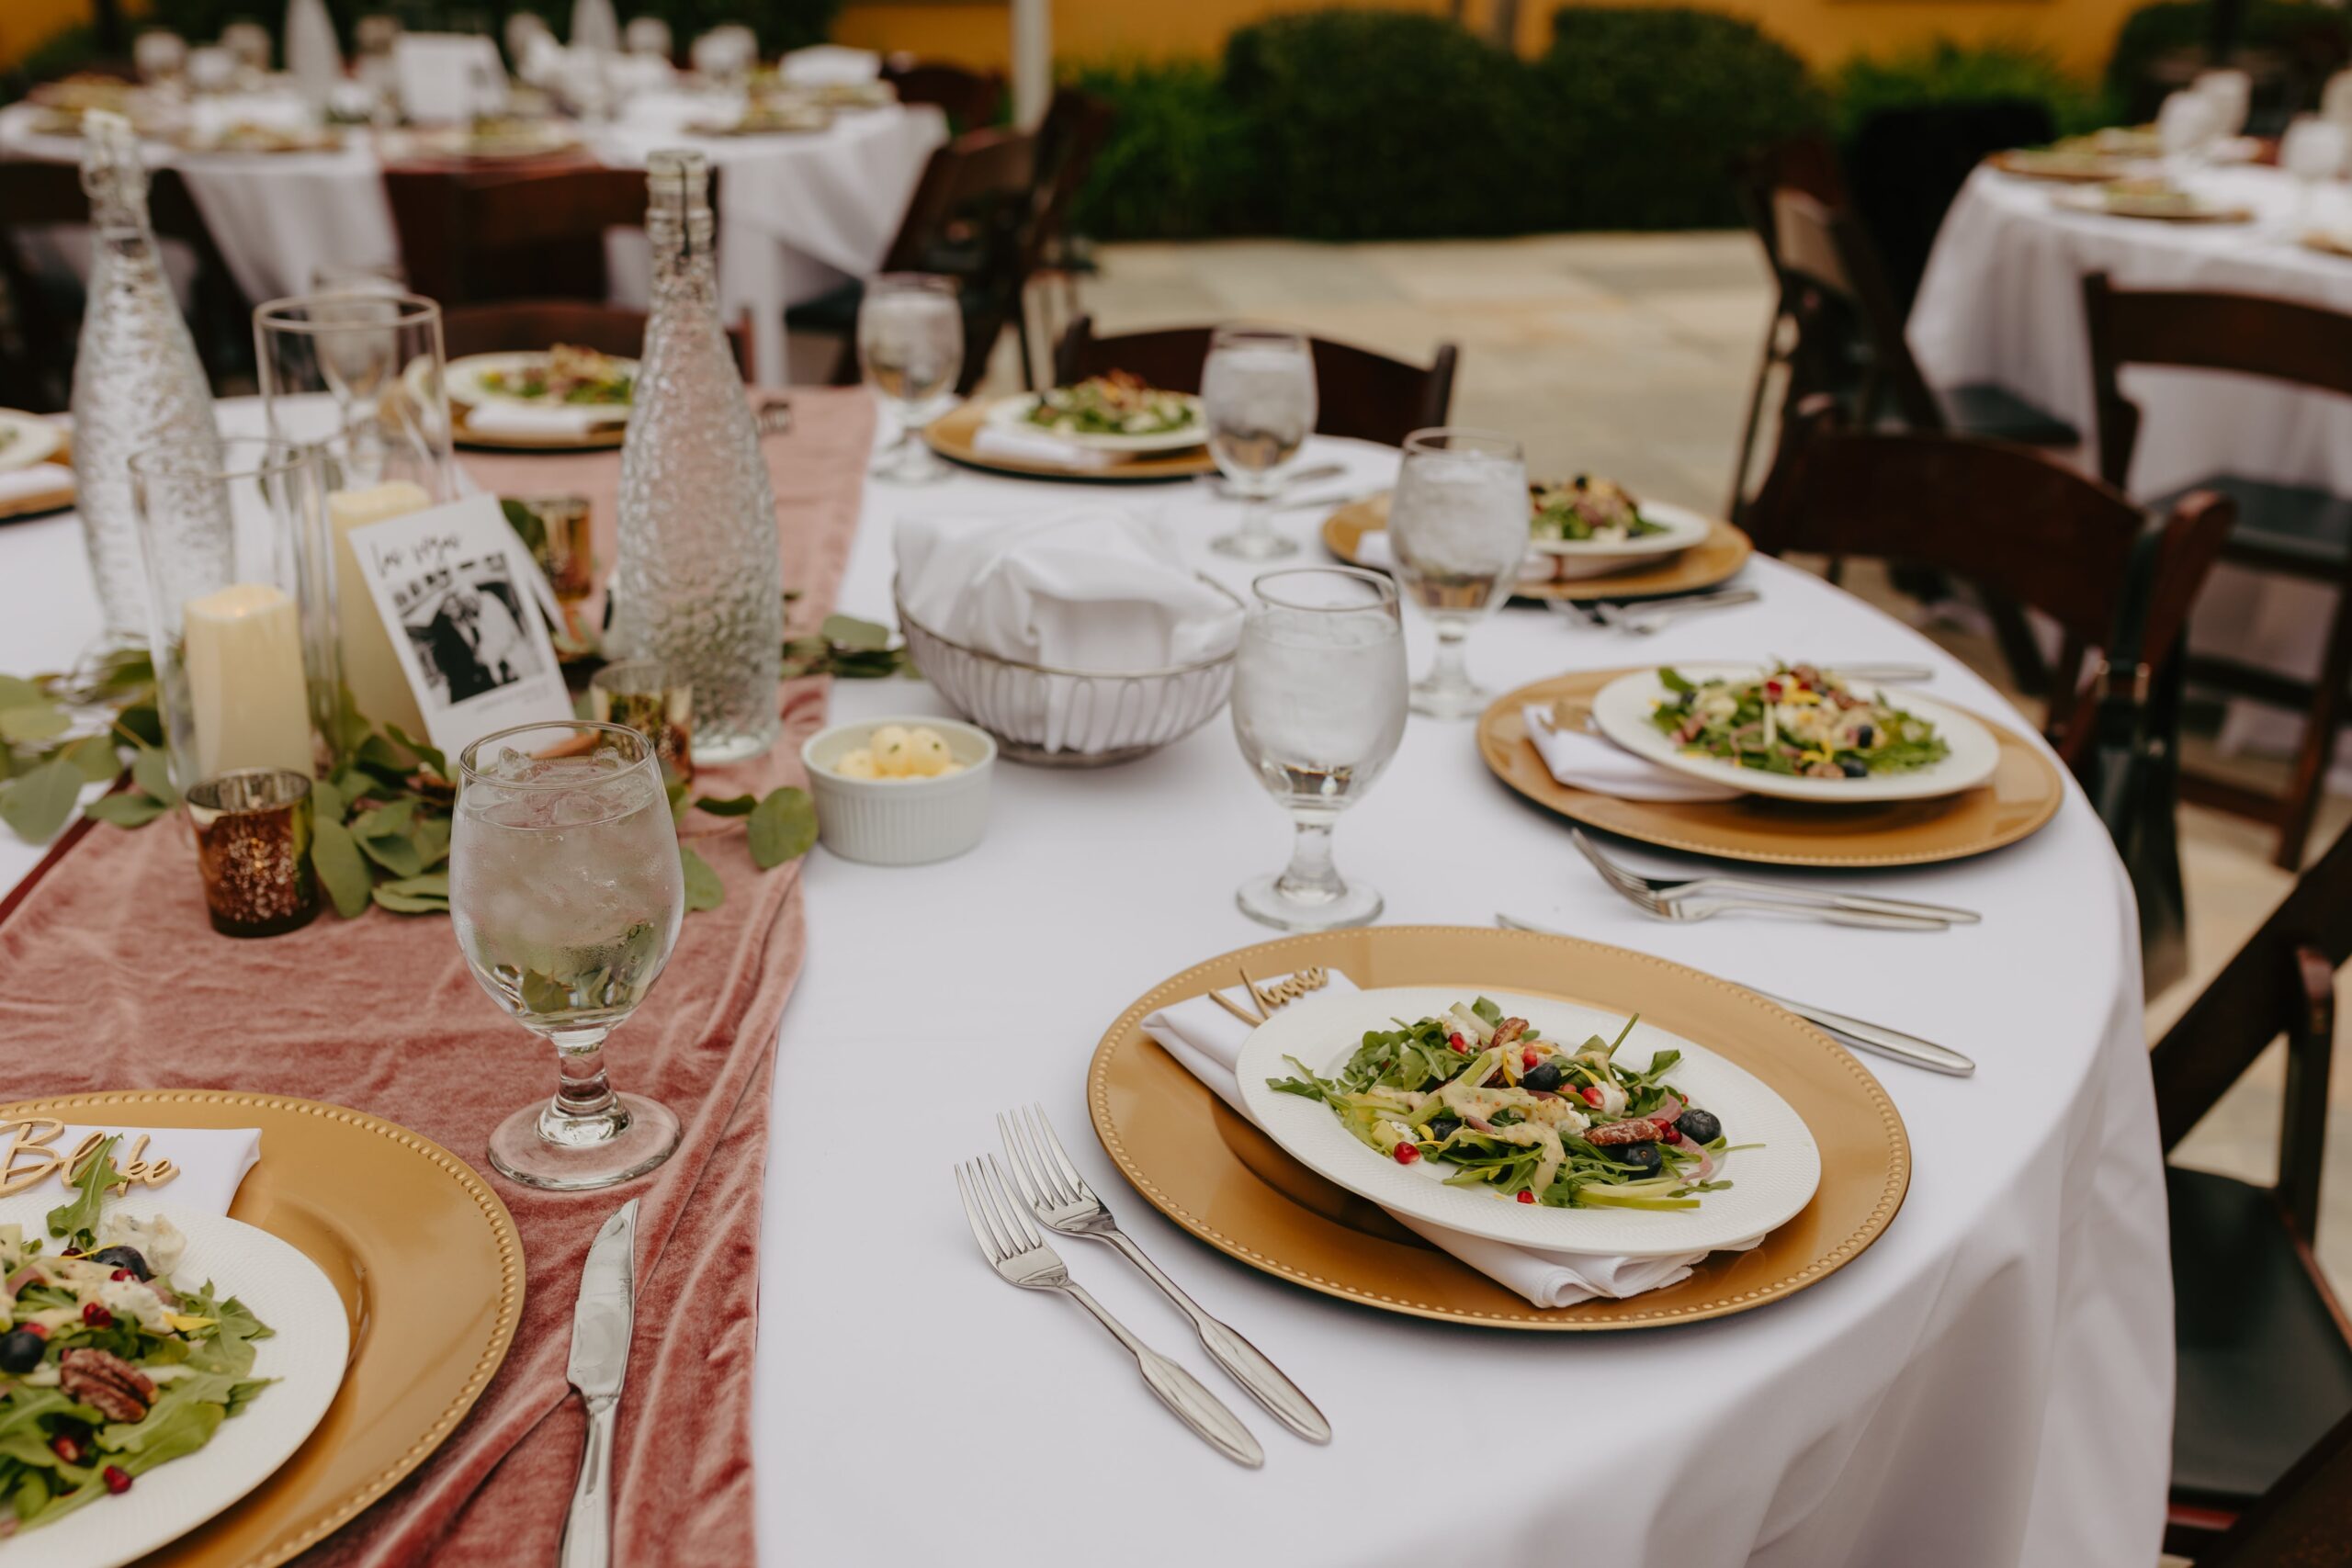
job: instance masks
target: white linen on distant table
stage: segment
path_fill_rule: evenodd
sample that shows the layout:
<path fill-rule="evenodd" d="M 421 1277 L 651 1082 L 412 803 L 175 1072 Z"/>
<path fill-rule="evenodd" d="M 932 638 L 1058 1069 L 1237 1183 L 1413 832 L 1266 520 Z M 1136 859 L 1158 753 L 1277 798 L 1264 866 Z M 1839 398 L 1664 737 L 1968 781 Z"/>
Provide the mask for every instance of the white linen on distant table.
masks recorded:
<path fill-rule="evenodd" d="M 492 400 L 467 408 L 465 423 L 471 434 L 512 438 L 537 439 L 580 437 L 605 427 L 625 424 L 630 415 L 628 408 L 545 407 Z"/>
<path fill-rule="evenodd" d="M 44 461 L 0 471 L 0 503 L 13 502 L 72 489 L 74 483 L 73 470 L 65 463 Z"/>

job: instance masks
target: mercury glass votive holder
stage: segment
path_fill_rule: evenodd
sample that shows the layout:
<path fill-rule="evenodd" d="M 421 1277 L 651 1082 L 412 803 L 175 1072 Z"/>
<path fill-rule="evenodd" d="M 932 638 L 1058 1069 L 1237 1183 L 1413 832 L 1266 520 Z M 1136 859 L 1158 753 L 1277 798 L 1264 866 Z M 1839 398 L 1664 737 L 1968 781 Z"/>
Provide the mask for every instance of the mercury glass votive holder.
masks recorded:
<path fill-rule="evenodd" d="M 185 801 L 196 841 L 209 918 L 215 931 L 234 937 L 263 937 L 291 931 L 308 923 L 318 912 L 318 891 L 311 862 L 314 808 L 308 774 L 281 769 L 239 769 L 198 782 L 185 792 Z"/>
<path fill-rule="evenodd" d="M 596 721 L 618 725 L 637 732 L 651 743 L 667 782 L 691 784 L 694 774 L 692 758 L 692 687 L 684 671 L 661 659 L 640 659 L 607 664 L 592 677 L 590 686 L 592 715 Z"/>
<path fill-rule="evenodd" d="M 590 500 L 577 495 L 542 495 L 503 498 L 510 521 L 548 578 L 562 613 L 570 650 L 559 640 L 558 654 L 568 661 L 594 645 L 586 617 L 586 603 L 596 588 Z"/>

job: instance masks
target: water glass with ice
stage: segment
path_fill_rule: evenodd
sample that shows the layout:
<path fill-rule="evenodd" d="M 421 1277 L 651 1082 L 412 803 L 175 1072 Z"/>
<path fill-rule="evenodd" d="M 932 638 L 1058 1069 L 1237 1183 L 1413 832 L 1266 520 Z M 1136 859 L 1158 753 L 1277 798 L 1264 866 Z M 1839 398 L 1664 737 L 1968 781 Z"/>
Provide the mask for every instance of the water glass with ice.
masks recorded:
<path fill-rule="evenodd" d="M 952 277 L 921 274 L 884 274 L 868 283 L 858 314 L 857 343 L 865 381 L 881 401 L 894 412 L 901 434 L 875 472 L 901 483 L 933 482 L 944 478 L 947 470 L 921 438 L 922 430 L 951 402 L 964 358 L 963 326 L 957 284 Z"/>
<path fill-rule="evenodd" d="M 1244 512 L 1237 530 L 1211 540 L 1212 549 L 1248 561 L 1277 558 L 1295 553 L 1298 546 L 1272 530 L 1267 508 L 1315 427 L 1318 412 L 1317 390 L 1310 341 L 1299 333 L 1277 329 L 1222 326 L 1215 331 L 1203 371 L 1202 396 L 1210 454 L 1227 481 L 1244 498 Z"/>
<path fill-rule="evenodd" d="M 1470 717 L 1481 711 L 1489 698 L 1470 681 L 1466 666 L 1466 639 L 1478 624 L 1509 597 L 1530 544 L 1530 502 L 1521 447 L 1516 440 L 1493 431 L 1439 427 L 1408 435 L 1388 516 L 1388 533 L 1405 592 L 1430 621 L 1438 642 L 1430 673 L 1411 688 L 1412 711 L 1442 718 Z"/>

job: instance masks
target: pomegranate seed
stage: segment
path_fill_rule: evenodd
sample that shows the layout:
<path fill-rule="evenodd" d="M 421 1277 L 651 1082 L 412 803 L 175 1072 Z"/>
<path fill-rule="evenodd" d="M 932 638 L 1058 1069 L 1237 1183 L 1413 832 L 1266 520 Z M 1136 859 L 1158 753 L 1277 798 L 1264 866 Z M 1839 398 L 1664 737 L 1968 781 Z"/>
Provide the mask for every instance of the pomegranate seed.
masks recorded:
<path fill-rule="evenodd" d="M 1521 1051 L 1521 1063 L 1523 1067 L 1532 1068 L 1537 1065 L 1540 1059 L 1537 1052 L 1531 1048 Z"/>
<path fill-rule="evenodd" d="M 50 1446 L 58 1458 L 67 1463 L 77 1463 L 82 1456 L 81 1447 L 71 1436 L 60 1434 L 51 1439 Z"/>
<path fill-rule="evenodd" d="M 1416 1144 L 1408 1142 L 1400 1142 L 1392 1152 L 1394 1159 L 1400 1165 L 1409 1165 L 1417 1161 L 1420 1156 L 1420 1152 Z"/>
<path fill-rule="evenodd" d="M 128 1280 L 134 1278 L 131 1270 L 125 1269 L 116 1269 L 111 1273 L 109 1277 L 111 1280 L 118 1281 Z"/>
<path fill-rule="evenodd" d="M 1522 1190 L 1517 1194 L 1517 1201 L 1525 1204 L 1533 1204 L 1536 1201 L 1534 1195 L 1531 1190 Z"/>
<path fill-rule="evenodd" d="M 101 1472 L 108 1493 L 119 1495 L 129 1491 L 132 1484 L 132 1476 L 118 1466 L 109 1464 Z"/>
<path fill-rule="evenodd" d="M 49 1337 L 50 1330 L 46 1325 L 33 1323 L 28 1323 L 18 1325 L 21 1331 L 29 1333 L 42 1339 Z"/>
<path fill-rule="evenodd" d="M 1597 1086 L 1586 1086 L 1581 1091 L 1582 1098 L 1589 1104 L 1597 1107 L 1602 1103 L 1602 1095 Z"/>
<path fill-rule="evenodd" d="M 1452 1033 L 1449 1037 L 1449 1043 L 1453 1050 L 1459 1053 L 1467 1054 L 1468 1048 L 1465 1039 L 1459 1032 Z"/>
<path fill-rule="evenodd" d="M 111 1326 L 115 1321 L 112 1314 L 100 1303 L 93 1302 L 85 1304 L 82 1313 L 83 1321 L 91 1327 L 104 1328 Z"/>

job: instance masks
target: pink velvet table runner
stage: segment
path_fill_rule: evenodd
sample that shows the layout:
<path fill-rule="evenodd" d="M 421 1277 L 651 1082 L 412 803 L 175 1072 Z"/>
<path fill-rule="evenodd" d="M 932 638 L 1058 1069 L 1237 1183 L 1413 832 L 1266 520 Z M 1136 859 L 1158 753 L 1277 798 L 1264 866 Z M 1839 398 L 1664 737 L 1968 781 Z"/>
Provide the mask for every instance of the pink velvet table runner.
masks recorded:
<path fill-rule="evenodd" d="M 689 914 L 667 971 L 606 1053 L 616 1085 L 658 1098 L 681 1116 L 683 1145 L 651 1178 L 603 1194 L 548 1195 L 492 1178 L 525 1239 L 527 1303 L 511 1354 L 467 1420 L 421 1469 L 305 1560 L 339 1564 L 552 1562 L 584 1425 L 564 1379 L 571 1311 L 589 1240 L 620 1201 L 640 1195 L 638 1334 L 618 1431 L 616 1561 L 750 1563 L 754 1552 L 750 1418 L 757 1304 L 759 1219 L 773 1046 L 804 947 L 797 866 L 758 871 L 743 846 L 741 824 L 694 812 L 686 824 L 728 891 L 718 909 Z M 503 1016 L 468 974 L 446 917 L 332 916 L 275 940 L 232 941 L 209 930 L 186 829 L 173 818 L 134 832 L 101 824 L 59 858 L 0 922 L 0 1099 L 155 1086 L 262 1089 L 345 1104 L 404 1123 L 488 1173 L 482 1149 L 496 1121 L 554 1087 L 553 1051 Z M 863 391 L 795 390 L 792 432 L 763 440 L 775 481 L 786 586 L 800 589 L 796 625 L 822 615 L 834 597 L 855 526 L 874 414 Z M 481 483 L 501 493 L 573 492 L 594 501 L 601 563 L 612 562 L 618 453 L 561 457 L 466 456 Z M 729 795 L 803 782 L 797 749 L 823 718 L 824 682 L 803 680 L 782 688 L 785 736 L 764 759 L 697 776 L 697 793 Z"/>

